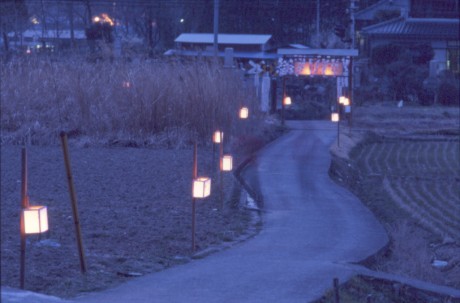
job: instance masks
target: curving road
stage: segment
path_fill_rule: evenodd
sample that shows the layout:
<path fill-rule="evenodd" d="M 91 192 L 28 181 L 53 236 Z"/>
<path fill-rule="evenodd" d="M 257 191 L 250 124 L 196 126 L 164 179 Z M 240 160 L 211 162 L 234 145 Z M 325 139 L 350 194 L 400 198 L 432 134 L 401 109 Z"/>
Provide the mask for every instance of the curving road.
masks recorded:
<path fill-rule="evenodd" d="M 262 151 L 252 167 L 256 170 L 264 200 L 264 228 L 255 238 L 233 248 L 200 260 L 137 279 L 110 290 L 82 297 L 78 301 L 90 303 L 143 302 L 298 302 L 308 302 L 321 296 L 331 286 L 334 276 L 344 281 L 354 274 L 346 263 L 362 260 L 381 249 L 388 240 L 385 232 L 371 213 L 348 191 L 332 182 L 327 174 L 330 162 L 329 148 L 336 136 L 336 126 L 326 121 L 290 121 L 287 125 L 293 129 Z"/>
<path fill-rule="evenodd" d="M 183 265 L 136 279 L 112 289 L 78 298 L 76 302 L 94 303 L 211 302 L 277 302 L 308 302 L 318 298 L 332 286 L 332 281 L 336 276 L 342 282 L 354 275 L 353 268 L 346 263 L 362 260 L 376 252 L 386 244 L 388 240 L 385 232 L 371 213 L 348 191 L 332 182 L 328 175 L 330 160 L 329 148 L 336 137 L 336 126 L 326 121 L 292 121 L 287 124 L 292 128 L 290 132 L 271 144 L 260 153 L 251 168 L 255 171 L 264 200 L 263 230 L 256 237 L 233 248 Z"/>

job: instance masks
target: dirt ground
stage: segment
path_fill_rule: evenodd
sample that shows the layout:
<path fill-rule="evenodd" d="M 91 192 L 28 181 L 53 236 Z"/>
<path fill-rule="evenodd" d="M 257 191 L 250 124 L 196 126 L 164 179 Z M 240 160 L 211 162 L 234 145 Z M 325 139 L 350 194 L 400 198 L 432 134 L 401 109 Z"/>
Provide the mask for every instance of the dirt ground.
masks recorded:
<path fill-rule="evenodd" d="M 105 147 L 77 147 L 70 145 L 70 158 L 83 238 L 83 243 L 88 271 L 85 275 L 81 274 L 74 225 L 62 150 L 61 146 L 28 146 L 28 191 L 32 205 L 47 205 L 50 231 L 40 237 L 32 236 L 27 237 L 25 289 L 67 298 L 86 292 L 90 292 L 108 288 L 134 277 L 154 272 L 189 261 L 194 255 L 191 249 L 191 201 L 192 149 L 156 149 Z M 213 177 L 213 191 L 211 197 L 197 202 L 196 235 L 197 252 L 215 246 L 219 247 L 251 232 L 249 228 L 252 214 L 233 206 L 238 202 L 240 191 L 232 173 L 224 175 L 224 191 L 226 206 L 222 210 L 219 195 L 217 163 L 212 163 L 212 148 L 206 147 L 198 150 L 198 174 Z M 1 285 L 19 288 L 20 246 L 19 218 L 21 187 L 21 146 L 1 145 Z"/>
<path fill-rule="evenodd" d="M 28 151 L 28 187 L 31 204 L 47 206 L 51 230 L 40 238 L 33 236 L 28 237 L 26 260 L 26 289 L 67 298 L 112 287 L 129 279 L 190 261 L 194 256 L 191 247 L 191 196 L 192 152 L 191 148 L 169 149 L 114 147 L 83 147 L 70 144 L 70 155 L 88 271 L 85 275 L 80 274 L 79 258 L 61 146 L 29 146 Z M 213 155 L 212 147 L 199 148 L 199 174 L 213 177 L 213 191 L 210 197 L 197 203 L 197 228 L 196 233 L 197 251 L 205 251 L 213 247 L 220 247 L 242 236 L 250 236 L 257 231 L 251 227 L 253 215 L 232 205 L 238 201 L 240 191 L 233 175 L 225 174 L 224 187 L 226 206 L 222 211 L 218 188 L 217 163 L 212 163 Z M 21 184 L 21 146 L 1 144 L 1 285 L 19 288 L 19 260 L 20 248 L 19 219 Z M 408 132 L 418 135 L 438 135 L 432 125 L 435 120 L 441 129 L 448 132 L 459 128 L 458 109 L 427 108 L 415 125 L 404 123 L 404 118 L 412 117 L 410 110 L 387 114 L 388 106 L 382 106 L 380 114 L 375 115 L 376 109 L 362 108 L 358 111 L 354 121 L 357 133 L 368 131 L 391 133 L 400 136 Z M 342 146 L 355 143 L 342 140 Z M 263 144 L 257 140 L 253 144 L 259 147 Z M 245 159 L 242 154 L 236 162 Z M 376 116 L 378 124 L 372 121 Z"/>

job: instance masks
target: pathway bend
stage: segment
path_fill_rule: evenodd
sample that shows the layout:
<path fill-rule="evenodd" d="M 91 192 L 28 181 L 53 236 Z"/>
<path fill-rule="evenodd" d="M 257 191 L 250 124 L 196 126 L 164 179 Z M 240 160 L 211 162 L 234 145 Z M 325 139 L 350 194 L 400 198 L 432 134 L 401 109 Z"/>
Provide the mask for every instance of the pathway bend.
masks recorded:
<path fill-rule="evenodd" d="M 329 148 L 336 136 L 336 127 L 327 121 L 287 121 L 290 131 L 261 151 L 252 165 L 258 179 L 264 199 L 263 229 L 256 237 L 233 248 L 189 263 L 133 280 L 115 288 L 77 298 L 76 301 L 89 303 L 168 302 L 308 302 L 321 296 L 331 286 L 334 276 L 345 282 L 355 271 L 345 263 L 360 261 L 381 249 L 388 241 L 385 231 L 373 215 L 353 194 L 333 182 L 328 175 L 330 160 Z"/>

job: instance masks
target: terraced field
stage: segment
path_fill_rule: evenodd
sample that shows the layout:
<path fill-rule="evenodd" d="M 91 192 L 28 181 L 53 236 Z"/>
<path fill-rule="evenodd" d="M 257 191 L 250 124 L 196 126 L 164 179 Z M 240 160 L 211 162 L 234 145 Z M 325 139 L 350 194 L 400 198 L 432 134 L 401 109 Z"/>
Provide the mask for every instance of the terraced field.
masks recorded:
<path fill-rule="evenodd" d="M 368 142 L 356 151 L 352 156 L 361 173 L 361 178 L 376 178 L 382 181 L 384 192 L 402 209 L 402 216 L 409 216 L 426 228 L 443 239 L 460 240 L 460 142 L 457 138 L 442 137 L 436 140 L 390 138 Z"/>

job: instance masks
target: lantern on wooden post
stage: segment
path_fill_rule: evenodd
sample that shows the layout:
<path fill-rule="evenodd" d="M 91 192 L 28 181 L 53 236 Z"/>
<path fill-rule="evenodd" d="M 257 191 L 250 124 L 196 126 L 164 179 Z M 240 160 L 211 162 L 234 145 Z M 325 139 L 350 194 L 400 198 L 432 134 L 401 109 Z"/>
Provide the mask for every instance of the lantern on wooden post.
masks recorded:
<path fill-rule="evenodd" d="M 22 210 L 24 218 L 24 230 L 25 234 L 36 234 L 43 233 L 48 231 L 48 223 L 47 206 L 30 206 Z"/>
<path fill-rule="evenodd" d="M 223 155 L 222 159 L 221 160 L 221 170 L 224 171 L 230 171 L 232 170 L 232 166 L 233 158 L 231 155 Z"/>
<path fill-rule="evenodd" d="M 207 177 L 198 177 L 197 150 L 197 144 L 195 141 L 193 149 L 192 185 L 192 251 L 195 251 L 195 232 L 196 210 L 196 199 L 201 199 L 205 198 L 209 196 L 211 192 L 211 179 Z"/>
<path fill-rule="evenodd" d="M 247 107 L 242 107 L 239 112 L 239 118 L 242 119 L 247 119 L 248 117 L 249 111 Z"/>
<path fill-rule="evenodd" d="M 283 102 L 284 106 L 288 106 L 292 104 L 292 101 L 290 96 L 285 96 L 283 100 Z"/>
<path fill-rule="evenodd" d="M 335 112 L 331 114 L 331 121 L 337 123 L 337 146 L 340 146 L 340 116 L 338 112 Z"/>
<path fill-rule="evenodd" d="M 32 234 L 40 234 L 48 231 L 48 222 L 47 207 L 43 206 L 29 206 L 28 185 L 27 153 L 25 146 L 22 150 L 21 160 L 22 164 L 21 179 L 21 201 L 20 224 L 20 272 L 19 276 L 20 282 L 20 288 L 24 290 L 25 282 L 25 268 L 26 246 L 26 236 Z"/>
<path fill-rule="evenodd" d="M 213 135 L 213 142 L 217 144 L 221 143 L 223 139 L 223 134 L 224 136 L 223 132 L 222 132 L 218 130 L 216 130 Z"/>
<path fill-rule="evenodd" d="M 207 177 L 199 177 L 194 179 L 193 184 L 193 198 L 205 198 L 209 196 L 211 191 L 211 179 Z"/>
<path fill-rule="evenodd" d="M 339 122 L 340 119 L 339 114 L 340 113 L 335 113 L 335 112 L 331 114 L 331 121 L 334 122 Z"/>
<path fill-rule="evenodd" d="M 339 104 L 342 104 L 344 106 L 349 106 L 350 104 L 350 103 L 348 98 L 344 96 L 340 96 L 339 99 Z"/>

